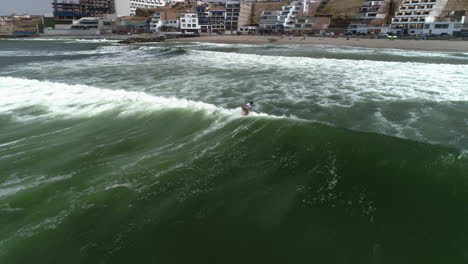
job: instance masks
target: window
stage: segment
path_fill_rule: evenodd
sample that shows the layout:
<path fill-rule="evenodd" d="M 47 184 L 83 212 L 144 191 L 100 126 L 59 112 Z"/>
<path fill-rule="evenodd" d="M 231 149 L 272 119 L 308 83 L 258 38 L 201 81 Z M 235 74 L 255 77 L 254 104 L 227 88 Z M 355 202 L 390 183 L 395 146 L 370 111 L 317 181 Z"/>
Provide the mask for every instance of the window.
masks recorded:
<path fill-rule="evenodd" d="M 196 24 L 192 24 L 192 27 L 196 27 Z"/>
<path fill-rule="evenodd" d="M 449 24 L 435 24 L 435 28 L 438 29 L 448 29 L 449 28 Z"/>

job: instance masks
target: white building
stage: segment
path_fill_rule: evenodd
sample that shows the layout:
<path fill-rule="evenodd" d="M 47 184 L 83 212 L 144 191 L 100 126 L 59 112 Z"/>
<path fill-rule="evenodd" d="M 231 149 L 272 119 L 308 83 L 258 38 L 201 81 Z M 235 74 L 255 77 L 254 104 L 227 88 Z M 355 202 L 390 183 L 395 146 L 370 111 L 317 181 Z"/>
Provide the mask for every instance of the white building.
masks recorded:
<path fill-rule="evenodd" d="M 293 28 L 295 21 L 295 20 L 301 9 L 303 3 L 299 1 L 294 1 L 287 5 L 283 6 L 279 17 L 278 18 L 278 24 L 283 27 L 284 31 L 289 32 Z"/>
<path fill-rule="evenodd" d="M 180 27 L 179 18 L 176 13 L 156 12 L 158 13 L 154 13 L 150 23 L 150 31 L 153 33 L 161 33 L 161 31 L 164 31 L 164 27 L 168 30 L 173 27 L 174 31 L 178 31 L 179 27 Z"/>
<path fill-rule="evenodd" d="M 392 30 L 394 32 L 413 35 L 419 35 L 423 33 L 424 25 L 426 23 L 430 23 L 435 22 L 437 17 L 440 16 L 448 0 L 403 0 L 403 1 L 396 12 L 391 24 Z"/>
<path fill-rule="evenodd" d="M 240 32 L 242 34 L 250 34 L 248 33 L 252 34 L 256 33 L 258 31 L 258 27 L 256 26 L 239 26 L 238 28 L 238 32 Z"/>
<path fill-rule="evenodd" d="M 73 24 L 56 24 L 54 28 L 48 28 L 44 29 L 44 35 L 52 35 L 69 36 L 73 36 L 92 35 L 101 34 L 99 29 L 100 25 L 100 18 L 92 17 L 85 17 L 73 22 Z"/>
<path fill-rule="evenodd" d="M 199 33 L 201 28 L 198 22 L 198 17 L 196 13 L 181 13 L 180 16 L 180 28 L 183 34 L 184 33 L 190 33 L 188 32 L 195 33 Z"/>
<path fill-rule="evenodd" d="M 166 0 L 114 0 L 114 7 L 117 17 L 133 15 L 135 14 L 137 8 L 154 8 L 161 7 L 166 5 Z"/>
<path fill-rule="evenodd" d="M 277 30 L 278 19 L 282 11 L 262 11 L 260 15 L 259 25 L 259 29 L 262 31 L 272 32 L 276 32 Z"/>
<path fill-rule="evenodd" d="M 462 21 L 454 22 L 433 22 L 427 23 L 424 25 L 423 34 L 427 34 L 432 35 L 430 34 L 439 35 L 444 34 L 453 35 L 454 32 L 460 32 L 464 28 L 464 24 L 466 20 L 466 16 L 463 16 L 461 20 Z"/>

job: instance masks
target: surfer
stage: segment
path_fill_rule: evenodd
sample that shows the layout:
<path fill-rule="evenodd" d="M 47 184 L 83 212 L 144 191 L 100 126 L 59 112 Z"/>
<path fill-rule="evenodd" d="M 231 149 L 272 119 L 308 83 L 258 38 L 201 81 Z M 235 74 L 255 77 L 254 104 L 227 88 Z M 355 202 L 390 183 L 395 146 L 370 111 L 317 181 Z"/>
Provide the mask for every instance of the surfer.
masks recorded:
<path fill-rule="evenodd" d="M 244 113 L 245 116 L 249 114 L 249 112 L 253 111 L 252 110 L 252 108 L 254 104 L 251 100 L 251 102 L 246 104 L 242 106 L 242 111 L 243 109 Z"/>

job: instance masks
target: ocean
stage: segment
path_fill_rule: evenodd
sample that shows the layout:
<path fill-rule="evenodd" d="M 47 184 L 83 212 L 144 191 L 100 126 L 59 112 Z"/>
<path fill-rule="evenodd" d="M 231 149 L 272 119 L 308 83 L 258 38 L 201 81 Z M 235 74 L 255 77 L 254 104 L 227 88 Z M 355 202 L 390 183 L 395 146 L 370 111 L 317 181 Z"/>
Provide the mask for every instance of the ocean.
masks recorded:
<path fill-rule="evenodd" d="M 341 263 L 373 264 L 378 263 L 468 263 L 468 54 L 320 46 L 217 44 L 172 42 L 123 46 L 114 41 L 31 39 L 27 40 L 0 40 L 0 263 Z M 254 112 L 244 118 L 240 107 L 250 101 L 255 101 Z"/>

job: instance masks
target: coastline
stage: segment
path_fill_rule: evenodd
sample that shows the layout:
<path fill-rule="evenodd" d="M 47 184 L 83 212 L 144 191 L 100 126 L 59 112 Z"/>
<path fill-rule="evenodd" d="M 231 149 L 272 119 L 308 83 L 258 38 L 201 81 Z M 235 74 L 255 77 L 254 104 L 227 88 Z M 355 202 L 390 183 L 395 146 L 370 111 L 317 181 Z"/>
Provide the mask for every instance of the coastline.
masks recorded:
<path fill-rule="evenodd" d="M 281 44 L 304 45 L 319 45 L 342 46 L 366 48 L 400 49 L 405 50 L 426 51 L 449 52 L 468 52 L 468 41 L 448 40 L 418 40 L 396 39 L 375 39 L 353 38 L 346 39 L 342 37 L 338 38 L 318 37 L 307 37 L 304 41 L 302 37 L 294 37 L 290 38 L 286 36 L 282 38 L 275 36 L 245 35 L 211 35 L 209 36 L 205 36 L 186 38 L 168 39 L 167 42 L 205 42 L 212 43 L 235 44 Z"/>
<path fill-rule="evenodd" d="M 378 39 L 358 38 L 352 37 L 348 39 L 344 37 L 333 38 L 327 37 L 306 37 L 305 41 L 302 37 L 282 37 L 271 35 L 203 35 L 198 37 L 172 38 L 164 40 L 164 42 L 193 42 L 229 44 L 247 44 L 262 45 L 267 44 L 290 45 L 312 45 L 335 46 L 364 48 L 377 49 L 394 49 L 420 51 L 449 52 L 457 52 L 468 53 L 468 41 L 460 40 L 430 40 L 408 39 Z M 150 37 L 154 38 L 155 35 L 146 34 L 118 35 L 114 35 L 72 36 L 49 36 L 29 37 L 26 39 L 45 38 L 60 40 L 67 39 L 109 40 L 121 41 L 135 38 L 147 39 Z M 16 38 L 7 38 L 11 40 Z"/>

